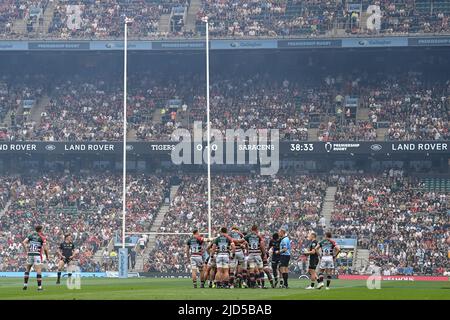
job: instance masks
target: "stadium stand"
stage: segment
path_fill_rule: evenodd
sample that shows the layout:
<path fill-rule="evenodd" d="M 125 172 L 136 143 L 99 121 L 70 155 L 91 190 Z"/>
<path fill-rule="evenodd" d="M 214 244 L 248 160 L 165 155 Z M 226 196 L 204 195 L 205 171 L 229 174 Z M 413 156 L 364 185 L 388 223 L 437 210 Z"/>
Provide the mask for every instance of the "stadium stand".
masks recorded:
<path fill-rule="evenodd" d="M 394 274 L 441 274 L 447 266 L 447 249 L 445 241 L 448 237 L 448 192 L 436 190 L 422 191 L 422 183 L 416 178 L 404 177 L 402 170 L 391 170 L 380 176 L 341 176 L 338 181 L 335 210 L 332 216 L 332 224 L 335 236 L 357 237 L 360 247 L 370 249 L 370 261 Z"/>
<path fill-rule="evenodd" d="M 4 206 L 6 200 L 12 202 L 3 214 L 0 225 L 0 251 L 4 259 L 4 271 L 15 271 L 23 267 L 25 258 L 22 253 L 21 243 L 30 231 L 30 226 L 39 223 L 43 225 L 50 244 L 50 250 L 55 253 L 57 245 L 62 242 L 63 236 L 68 231 L 73 234 L 75 242 L 81 253 L 78 259 L 79 266 L 84 271 L 98 271 L 101 267 L 101 261 L 95 261 L 94 256 L 97 251 L 109 248 L 120 225 L 119 217 L 121 210 L 121 175 L 106 174 L 49 174 L 41 177 L 25 176 L 2 176 L 1 199 L 0 205 Z M 167 183 L 166 179 L 153 176 L 136 175 L 127 178 L 129 185 L 127 205 L 129 209 L 128 224 L 129 229 L 137 232 L 148 229 L 155 217 L 155 213 L 163 201 L 164 193 Z M 55 270 L 56 260 L 50 260 L 49 265 L 49 270 Z"/>
<path fill-rule="evenodd" d="M 212 80 L 211 95 L 211 115 L 212 127 L 223 132 L 227 129 L 279 129 L 281 140 L 357 141 L 408 140 L 446 140 L 450 138 L 449 125 L 450 79 L 437 77 L 430 79 L 426 76 L 413 72 L 398 72 L 371 74 L 361 72 L 355 80 L 351 75 L 322 73 L 300 78 L 293 73 L 284 73 L 280 71 L 269 75 L 260 73 L 235 77 L 225 73 L 217 73 Z M 0 136 L 0 140 L 89 141 L 120 141 L 122 137 L 122 99 L 120 79 L 110 77 L 78 75 L 71 76 L 70 80 L 37 75 L 26 79 L 5 77 L 0 86 L 0 114 L 4 123 Z M 188 71 L 183 75 L 137 74 L 130 78 L 129 88 L 128 111 L 129 126 L 128 139 L 144 141 L 169 140 L 173 131 L 178 128 L 192 128 L 194 121 L 205 121 L 206 99 L 204 92 L 204 78 Z M 39 101 L 44 96 L 50 100 L 44 105 L 42 114 L 34 119 L 23 114 L 23 105 L 25 100 Z M 15 110 L 15 122 L 10 122 L 11 109 Z"/>
<path fill-rule="evenodd" d="M 122 20 L 125 15 L 134 18 L 135 22 L 130 30 L 130 37 L 135 39 L 180 38 L 195 38 L 204 34 L 205 27 L 200 18 L 206 14 L 211 18 L 211 37 L 230 38 L 282 37 L 303 37 L 372 35 L 441 34 L 449 32 L 450 0 L 383 0 L 379 1 L 329 0 L 283 0 L 279 1 L 267 0 L 263 1 L 251 0 L 196 1 L 194 14 L 187 15 L 191 5 L 191 0 L 109 0 L 105 1 L 85 0 L 57 0 L 46 13 L 49 0 L 4 0 L 0 6 L 0 33 L 4 38 L 36 37 L 34 25 L 49 26 L 47 31 L 39 33 L 40 38 L 69 39 L 109 39 L 122 37 Z M 24 20 L 27 25 L 27 32 L 17 32 L 17 25 Z M 368 27 L 375 20 L 379 20 L 379 30 Z M 380 11 L 372 10 L 373 5 L 378 6 Z M 194 24 L 194 28 L 186 27 Z M 379 18 L 373 15 L 378 14 Z"/>
<path fill-rule="evenodd" d="M 358 248 L 367 248 L 370 252 L 369 260 L 393 274 L 441 274 L 445 271 L 447 250 L 445 242 L 449 235 L 447 214 L 449 190 L 442 190 L 440 181 L 427 191 L 424 179 L 405 177 L 401 170 L 391 170 L 381 175 L 341 175 L 328 178 L 311 175 L 279 175 L 272 177 L 253 175 L 213 176 L 213 227 L 238 225 L 243 232 L 256 222 L 266 240 L 282 226 L 288 228 L 292 241 L 294 257 L 291 269 L 296 272 L 305 268 L 299 253 L 309 230 L 315 230 L 322 236 L 324 224 L 321 220 L 321 211 L 327 186 L 337 183 L 334 210 L 332 214 L 331 225 L 335 237 L 350 237 L 358 239 Z M 120 201 L 121 179 L 119 175 L 105 173 L 101 174 L 49 174 L 42 177 L 24 176 L 2 176 L 1 195 L 2 217 L 0 227 L 0 252 L 3 258 L 3 270 L 10 271 L 22 270 L 23 260 L 21 242 L 29 231 L 29 226 L 39 222 L 43 224 L 54 252 L 64 233 L 69 230 L 74 234 L 75 242 L 82 252 L 78 262 L 83 271 L 96 271 L 113 267 L 114 251 L 113 241 L 120 224 Z M 188 232 L 195 228 L 206 231 L 206 176 L 185 175 L 178 178 L 180 187 L 172 201 L 160 228 L 160 232 Z M 167 175 L 128 175 L 129 184 L 127 229 L 136 232 L 149 230 L 164 199 L 172 179 Z M 184 236 L 157 236 L 155 245 L 142 252 L 147 259 L 144 264 L 145 271 L 171 273 L 188 272 L 188 266 L 184 259 Z M 350 251 L 339 257 L 339 272 L 355 273 L 352 264 L 354 252 Z M 49 270 L 55 270 L 54 260 L 49 262 Z M 103 255 L 108 259 L 94 258 Z"/>
<path fill-rule="evenodd" d="M 308 230 L 319 228 L 319 216 L 326 187 L 326 181 L 320 177 L 300 176 L 278 176 L 273 178 L 262 176 L 214 176 L 212 190 L 214 195 L 212 224 L 216 229 L 224 225 L 230 227 L 235 224 L 244 232 L 254 224 L 259 226 L 267 241 L 269 236 L 283 226 L 290 230 L 293 241 L 293 251 L 297 260 L 302 241 L 306 237 Z M 160 228 L 160 232 L 188 232 L 195 228 L 202 230 L 207 230 L 206 207 L 206 176 L 184 176 L 182 180 L 181 186 L 176 197 L 172 200 L 170 208 Z M 146 266 L 147 270 L 163 272 L 172 272 L 187 271 L 188 266 L 185 262 L 184 247 L 185 237 L 175 236 L 164 236 L 158 237 L 154 248 L 149 253 L 150 257 Z"/>

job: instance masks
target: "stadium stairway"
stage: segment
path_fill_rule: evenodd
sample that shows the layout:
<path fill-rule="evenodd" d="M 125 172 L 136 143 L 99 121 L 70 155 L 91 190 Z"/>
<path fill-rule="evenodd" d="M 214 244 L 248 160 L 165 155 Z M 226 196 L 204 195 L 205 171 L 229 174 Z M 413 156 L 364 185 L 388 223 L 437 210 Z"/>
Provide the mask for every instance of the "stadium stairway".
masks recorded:
<path fill-rule="evenodd" d="M 34 35 L 43 35 L 48 34 L 48 29 L 52 21 L 54 13 L 55 8 L 58 3 L 58 0 L 54 0 L 49 2 L 43 14 L 43 24 L 40 26 L 38 22 L 33 25 L 33 31 L 29 33 L 27 30 L 27 25 L 28 15 L 22 19 L 17 20 L 13 22 L 12 28 L 12 32 L 15 34 L 31 36 Z"/>
<path fill-rule="evenodd" d="M 50 103 L 50 99 L 49 97 L 45 95 L 40 99 L 38 101 L 34 107 L 32 109 L 30 113 L 30 120 L 36 123 L 37 124 L 39 124 L 41 120 L 42 114 Z"/>
<path fill-rule="evenodd" d="M 11 204 L 11 200 L 8 200 L 4 207 L 0 212 L 0 217 L 2 217 L 9 208 L 9 207 Z"/>
<path fill-rule="evenodd" d="M 308 131 L 308 141 L 318 141 L 318 137 L 319 129 L 317 128 L 309 128 Z"/>
<path fill-rule="evenodd" d="M 153 114 L 152 121 L 154 123 L 161 123 L 162 119 L 161 110 L 161 108 L 157 108 L 157 110 L 156 108 Z"/>
<path fill-rule="evenodd" d="M 170 14 L 162 14 L 159 20 L 158 25 L 158 32 L 161 33 L 169 33 L 170 31 Z"/>
<path fill-rule="evenodd" d="M 18 19 L 13 22 L 12 29 L 12 33 L 18 35 L 24 35 L 27 33 L 26 26 L 26 19 Z"/>
<path fill-rule="evenodd" d="M 355 257 L 353 260 L 353 270 L 357 270 L 359 271 L 366 267 L 367 267 L 369 259 L 369 250 L 367 249 L 361 249 L 359 248 L 356 250 Z"/>
<path fill-rule="evenodd" d="M 192 0 L 190 6 L 189 6 L 187 14 L 185 28 L 184 26 L 185 31 L 190 31 L 195 32 L 197 15 L 201 7 L 201 0 Z"/>
<path fill-rule="evenodd" d="M 2 126 L 7 127 L 9 128 L 11 125 L 11 117 L 12 113 L 16 110 L 12 108 L 10 108 L 5 116 L 3 120 L 3 122 Z"/>
<path fill-rule="evenodd" d="M 389 128 L 377 128 L 376 130 L 377 136 L 377 140 L 382 141 L 386 140 L 386 137 L 388 133 Z"/>
<path fill-rule="evenodd" d="M 132 141 L 137 141 L 137 133 L 135 129 L 129 129 L 127 133 L 127 140 Z"/>
<path fill-rule="evenodd" d="M 149 252 L 154 248 L 156 241 L 157 235 L 153 234 L 149 234 L 148 241 L 146 247 L 142 253 L 138 255 L 136 259 L 136 263 L 134 271 L 140 271 L 144 270 L 144 262 L 148 256 Z M 164 218 L 170 207 L 170 204 L 164 203 L 160 208 L 156 217 L 150 229 L 150 232 L 158 232 L 164 220 Z M 173 185 L 170 189 L 170 199 L 174 198 L 179 188 L 179 185 Z"/>
<path fill-rule="evenodd" d="M 357 110 L 356 117 L 357 121 L 368 121 L 369 119 L 369 109 L 367 108 L 362 108 L 361 106 L 357 108 Z"/>
<path fill-rule="evenodd" d="M 48 31 L 53 19 L 55 7 L 56 7 L 59 1 L 60 0 L 54 0 L 49 2 L 45 11 L 44 10 L 43 19 L 43 25 L 39 31 L 39 33 L 44 35 L 48 34 Z"/>
<path fill-rule="evenodd" d="M 334 207 L 335 203 L 335 195 L 337 190 L 337 186 L 329 186 L 327 189 L 321 214 L 325 219 L 325 223 L 326 229 L 329 229 L 330 225 L 331 217 Z"/>

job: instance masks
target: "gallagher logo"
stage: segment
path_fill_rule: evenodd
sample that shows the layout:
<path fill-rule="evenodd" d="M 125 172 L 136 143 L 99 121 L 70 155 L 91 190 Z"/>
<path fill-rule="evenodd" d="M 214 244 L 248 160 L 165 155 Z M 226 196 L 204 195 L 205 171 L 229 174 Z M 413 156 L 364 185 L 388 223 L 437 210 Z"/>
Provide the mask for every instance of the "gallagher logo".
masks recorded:
<path fill-rule="evenodd" d="M 368 41 L 366 40 L 362 40 L 358 41 L 358 43 L 360 46 L 364 46 L 368 45 Z"/>
<path fill-rule="evenodd" d="M 127 145 L 126 148 L 127 151 L 132 151 L 134 148 L 134 146 L 132 145 Z"/>
<path fill-rule="evenodd" d="M 370 149 L 377 152 L 381 150 L 382 148 L 383 147 L 379 144 L 374 144 L 370 146 Z"/>

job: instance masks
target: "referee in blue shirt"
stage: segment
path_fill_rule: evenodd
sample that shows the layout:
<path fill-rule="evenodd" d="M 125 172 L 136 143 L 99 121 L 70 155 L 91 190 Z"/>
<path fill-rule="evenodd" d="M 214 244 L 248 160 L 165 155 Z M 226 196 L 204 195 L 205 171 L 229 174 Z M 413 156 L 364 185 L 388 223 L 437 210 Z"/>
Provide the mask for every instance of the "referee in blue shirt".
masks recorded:
<path fill-rule="evenodd" d="M 283 280 L 283 286 L 284 288 L 288 288 L 288 280 L 289 264 L 291 252 L 291 244 L 290 240 L 286 234 L 286 230 L 282 228 L 279 232 L 280 238 L 281 236 L 280 249 L 280 272 L 282 276 Z"/>

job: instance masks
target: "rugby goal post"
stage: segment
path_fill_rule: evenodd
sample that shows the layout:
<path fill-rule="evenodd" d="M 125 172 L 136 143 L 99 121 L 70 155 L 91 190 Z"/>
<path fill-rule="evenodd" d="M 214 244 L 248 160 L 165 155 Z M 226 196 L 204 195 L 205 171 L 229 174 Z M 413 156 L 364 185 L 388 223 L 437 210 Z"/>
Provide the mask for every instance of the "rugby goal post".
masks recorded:
<path fill-rule="evenodd" d="M 132 24 L 132 19 L 125 17 L 124 28 L 124 70 L 123 74 L 124 78 L 123 117 L 123 164 L 122 207 L 122 246 L 119 250 L 119 278 L 128 278 L 128 249 L 125 242 L 126 235 L 146 234 L 149 235 L 178 235 L 182 236 L 189 235 L 193 233 L 175 233 L 153 232 L 126 232 L 126 175 L 126 156 L 127 112 L 127 50 L 128 46 L 127 41 L 127 27 Z M 206 29 L 206 86 L 207 140 L 207 193 L 208 233 L 200 233 L 208 236 L 208 240 L 212 238 L 211 213 L 211 136 L 210 113 L 210 80 L 209 45 L 209 26 L 208 17 L 204 16 L 201 20 L 205 23 Z"/>

